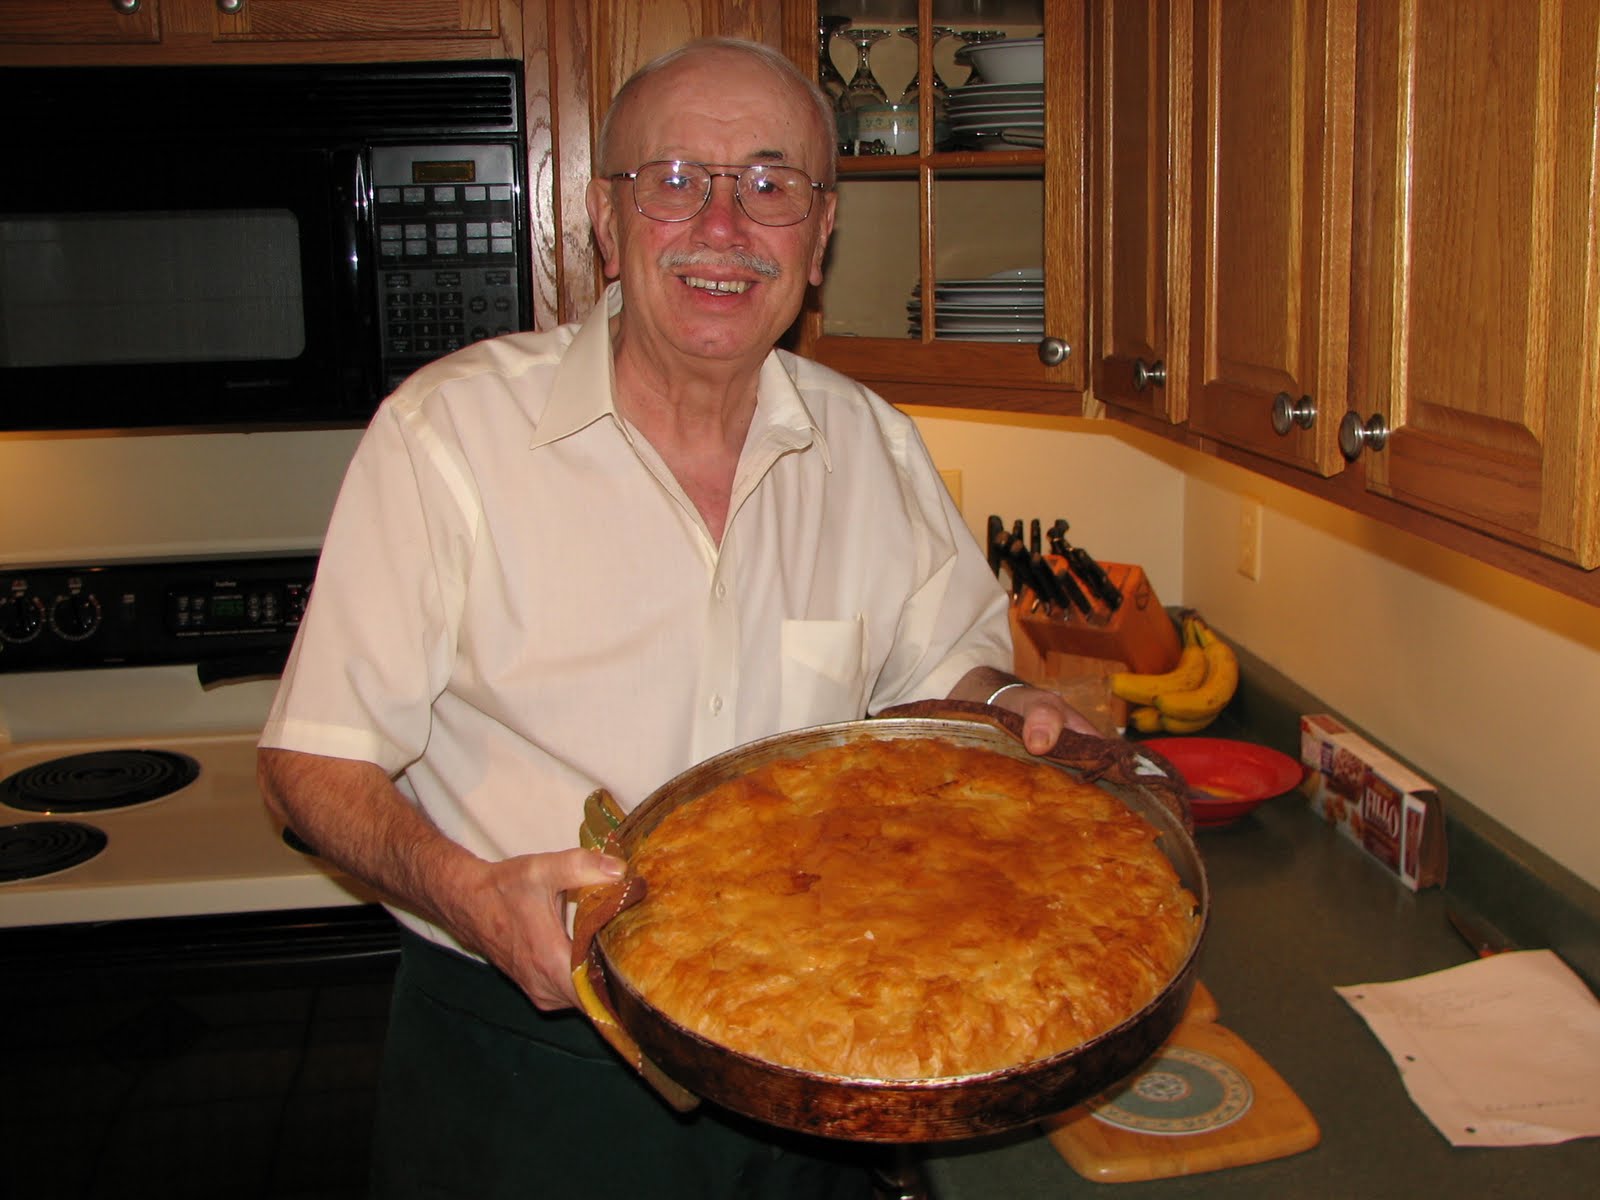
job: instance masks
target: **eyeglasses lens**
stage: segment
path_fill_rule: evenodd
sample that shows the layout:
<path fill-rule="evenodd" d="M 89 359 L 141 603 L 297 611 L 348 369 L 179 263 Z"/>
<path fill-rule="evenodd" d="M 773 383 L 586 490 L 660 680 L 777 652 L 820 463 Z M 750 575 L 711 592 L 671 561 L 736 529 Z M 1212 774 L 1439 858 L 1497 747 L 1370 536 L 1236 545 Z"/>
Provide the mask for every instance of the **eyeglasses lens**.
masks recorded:
<path fill-rule="evenodd" d="M 667 222 L 690 220 L 700 212 L 708 200 L 714 176 L 733 175 L 739 204 L 752 220 L 771 227 L 798 223 L 810 213 L 812 189 L 810 176 L 797 168 L 756 164 L 737 172 L 713 172 L 701 164 L 681 162 L 651 162 L 639 167 L 634 179 L 635 202 L 642 215 Z"/>

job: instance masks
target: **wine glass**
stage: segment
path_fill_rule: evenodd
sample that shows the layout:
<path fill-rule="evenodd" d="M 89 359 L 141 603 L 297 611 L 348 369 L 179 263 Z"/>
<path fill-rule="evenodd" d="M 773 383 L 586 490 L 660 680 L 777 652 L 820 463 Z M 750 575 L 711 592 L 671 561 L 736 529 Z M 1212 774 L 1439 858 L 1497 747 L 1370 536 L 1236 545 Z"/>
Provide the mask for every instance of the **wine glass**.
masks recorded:
<path fill-rule="evenodd" d="M 873 75 L 870 63 L 870 49 L 890 34 L 889 30 L 872 28 L 849 28 L 843 32 L 843 37 L 855 45 L 858 55 L 858 61 L 853 75 L 846 86 L 845 99 L 852 107 L 858 108 L 870 104 L 887 103 L 886 93 Z"/>
<path fill-rule="evenodd" d="M 1006 37 L 1002 30 L 964 30 L 954 32 L 967 45 L 977 45 Z M 971 72 L 961 86 L 967 86 L 982 82 L 981 75 L 975 62 L 970 57 L 966 60 Z"/>
<path fill-rule="evenodd" d="M 842 101 L 848 85 L 835 64 L 830 51 L 832 41 L 852 20 L 846 15 L 819 16 L 818 28 L 819 54 L 818 84 L 834 103 L 837 152 L 847 154 L 852 152 L 855 138 L 855 124 L 853 111 L 844 107 Z"/>
<path fill-rule="evenodd" d="M 847 83 L 835 64 L 830 51 L 831 43 L 841 30 L 850 25 L 851 17 L 843 15 L 819 16 L 818 29 L 818 49 L 819 63 L 818 82 L 822 89 L 837 103 L 847 87 Z"/>
<path fill-rule="evenodd" d="M 944 140 L 948 118 L 948 104 L 949 88 L 934 65 L 932 72 L 932 114 L 934 122 L 936 149 Z M 919 101 L 921 89 L 919 52 L 918 66 L 904 92 L 901 102 L 915 107 Z M 953 35 L 954 30 L 941 26 L 934 26 L 930 30 L 934 48 L 946 38 Z M 899 29 L 899 34 L 911 41 L 914 47 L 918 45 L 920 30 L 915 25 Z"/>
<path fill-rule="evenodd" d="M 932 87 L 936 107 L 942 107 L 948 97 L 949 87 L 940 76 L 936 65 L 933 70 Z M 919 64 L 904 92 L 902 103 L 916 104 L 920 94 L 920 54 Z M 934 26 L 930 31 L 935 47 L 946 38 L 953 35 L 954 31 L 943 26 Z M 899 35 L 911 41 L 914 47 L 918 45 L 920 30 L 915 25 L 899 29 Z"/>

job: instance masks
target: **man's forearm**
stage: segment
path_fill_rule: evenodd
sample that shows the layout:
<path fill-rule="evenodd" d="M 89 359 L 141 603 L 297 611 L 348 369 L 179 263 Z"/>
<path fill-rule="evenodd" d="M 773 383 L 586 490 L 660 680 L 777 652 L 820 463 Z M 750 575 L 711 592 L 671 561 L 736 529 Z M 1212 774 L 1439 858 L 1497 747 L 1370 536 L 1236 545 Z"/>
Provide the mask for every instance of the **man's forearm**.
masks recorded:
<path fill-rule="evenodd" d="M 262 749 L 258 762 L 258 781 L 269 809 L 327 860 L 388 899 L 454 932 L 460 904 L 456 896 L 466 877 L 485 866 L 482 861 L 438 830 L 428 817 L 402 795 L 382 769 L 373 764 L 275 749 Z"/>

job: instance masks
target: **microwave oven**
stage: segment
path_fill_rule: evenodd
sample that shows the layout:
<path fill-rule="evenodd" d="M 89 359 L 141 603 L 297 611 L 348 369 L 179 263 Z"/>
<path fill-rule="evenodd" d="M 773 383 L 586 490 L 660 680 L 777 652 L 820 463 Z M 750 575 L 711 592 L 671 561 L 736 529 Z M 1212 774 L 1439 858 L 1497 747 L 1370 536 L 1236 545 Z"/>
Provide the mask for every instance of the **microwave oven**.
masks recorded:
<path fill-rule="evenodd" d="M 353 426 L 365 424 L 383 396 L 418 366 L 476 340 L 532 326 L 522 68 L 513 61 L 420 64 L 35 68 L 0 69 L 0 347 L 0 431 Z"/>

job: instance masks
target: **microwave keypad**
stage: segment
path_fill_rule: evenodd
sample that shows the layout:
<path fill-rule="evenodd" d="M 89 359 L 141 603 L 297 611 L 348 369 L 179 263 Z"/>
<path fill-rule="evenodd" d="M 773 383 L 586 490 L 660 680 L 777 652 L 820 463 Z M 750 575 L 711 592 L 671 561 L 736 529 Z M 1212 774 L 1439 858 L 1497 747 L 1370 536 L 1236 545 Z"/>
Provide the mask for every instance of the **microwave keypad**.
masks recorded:
<path fill-rule="evenodd" d="M 384 148 L 374 152 L 374 221 L 377 231 L 384 381 L 390 391 L 424 363 L 476 341 L 522 328 L 517 259 L 517 227 L 510 152 L 498 155 L 495 147 L 429 147 Z M 422 185 L 408 182 L 414 163 L 434 164 L 453 155 L 470 164 L 481 183 Z"/>

